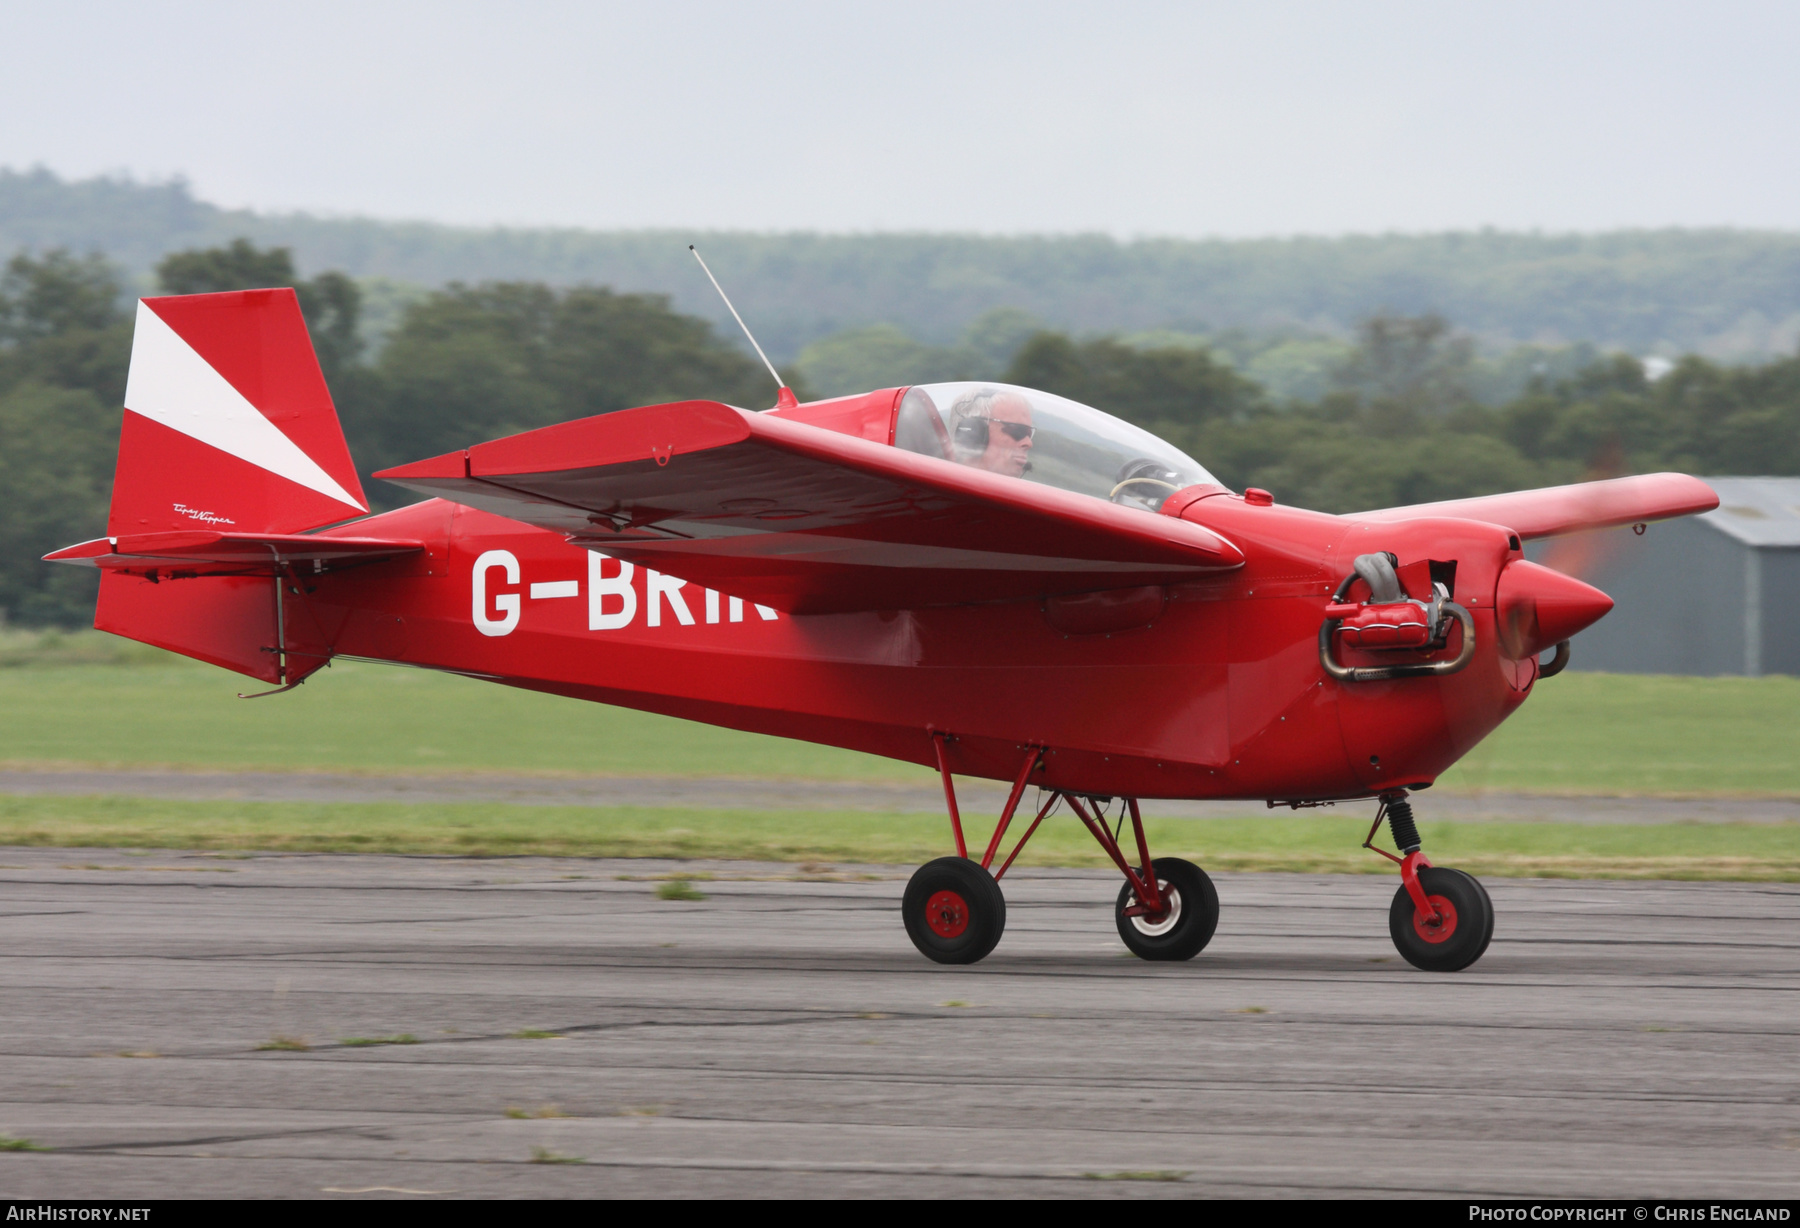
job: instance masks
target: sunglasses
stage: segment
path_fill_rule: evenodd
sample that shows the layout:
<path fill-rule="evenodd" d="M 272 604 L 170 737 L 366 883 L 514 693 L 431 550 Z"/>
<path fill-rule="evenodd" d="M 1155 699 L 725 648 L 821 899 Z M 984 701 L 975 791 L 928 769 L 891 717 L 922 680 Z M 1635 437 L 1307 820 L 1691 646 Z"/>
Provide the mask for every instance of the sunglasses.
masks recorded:
<path fill-rule="evenodd" d="M 1022 442 L 1032 438 L 1037 428 L 1031 425 L 1007 421 L 990 421 L 990 427 L 996 427 L 1014 441 Z"/>

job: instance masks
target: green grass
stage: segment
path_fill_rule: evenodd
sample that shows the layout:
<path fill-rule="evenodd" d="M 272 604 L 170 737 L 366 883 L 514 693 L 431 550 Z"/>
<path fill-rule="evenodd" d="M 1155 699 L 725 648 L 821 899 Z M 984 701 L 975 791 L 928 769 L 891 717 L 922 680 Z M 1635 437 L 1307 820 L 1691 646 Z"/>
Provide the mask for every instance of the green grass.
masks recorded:
<path fill-rule="evenodd" d="M 478 771 L 577 775 L 686 775 L 930 781 L 929 770 L 860 754 L 526 692 L 423 671 L 344 662 L 290 695 L 248 702 L 233 698 L 245 681 L 220 670 L 116 645 L 112 637 L 0 634 L 0 763 L 417 773 Z M 915 863 L 945 853 L 945 823 L 938 815 L 516 806 L 187 802 L 125 798 L 0 797 L 0 844 L 418 853 L 493 856 L 517 854 Z M 1708 679 L 1570 674 L 1542 683 L 1518 714 L 1441 780 L 1443 790 L 1583 794 L 1800 797 L 1800 678 Z M 1800 824 L 1612 825 L 1426 822 L 1424 830 L 1432 856 L 1478 873 L 1793 880 L 1800 878 Z M 1273 817 L 1249 802 L 1241 820 L 1153 821 L 1152 846 L 1222 870 L 1387 871 L 1387 864 L 1358 848 L 1368 807 Z M 1046 825 L 1023 858 L 1025 864 L 1095 866 L 1103 858 L 1079 826 L 1061 818 Z"/>
<path fill-rule="evenodd" d="M 1540 683 L 1519 711 L 1441 779 L 1440 787 L 1458 790 L 1681 796 L 1758 795 L 1800 796 L 1800 677 L 1702 678 L 1570 673 Z"/>
<path fill-rule="evenodd" d="M 926 769 L 847 751 L 704 725 L 414 669 L 339 662 L 290 694 L 248 701 L 235 699 L 237 691 L 267 689 L 263 684 L 211 667 L 183 664 L 137 668 L 70 666 L 0 669 L 0 763 L 162 765 L 219 769 L 317 770 L 378 773 L 491 772 L 574 774 L 794 777 L 852 779 L 925 779 Z"/>
<path fill-rule="evenodd" d="M 176 802 L 116 797 L 0 797 L 0 844 L 500 856 L 533 855 L 875 862 L 911 866 L 948 852 L 947 824 L 935 815 L 846 812 L 717 811 L 650 808 L 528 807 L 482 804 Z M 1800 824 L 1588 824 L 1425 821 L 1419 825 L 1433 859 L 1480 874 L 1505 875 L 1800 881 Z M 1217 870 L 1391 873 L 1391 864 L 1359 848 L 1369 820 L 1362 807 L 1347 814 L 1248 814 L 1242 819 L 1155 819 L 1147 822 L 1150 843 L 1158 853 L 1184 856 Z M 1064 814 L 1046 821 L 1019 861 L 1024 865 L 1101 866 L 1109 864 L 1084 829 Z M 971 845 L 986 834 L 971 820 Z"/>
<path fill-rule="evenodd" d="M 393 1045 L 411 1045 L 421 1043 L 415 1035 L 409 1033 L 389 1036 L 359 1037 L 340 1038 L 339 1044 L 346 1047 L 369 1047 Z"/>
<path fill-rule="evenodd" d="M 418 670 L 341 662 L 290 694 L 248 702 L 233 697 L 248 681 L 220 670 L 188 663 L 112 668 L 54 663 L 0 670 L 0 762 L 367 772 L 505 772 L 535 774 L 793 777 L 842 780 L 929 780 L 928 769 L 861 754 L 549 696 Z M 1800 796 L 1800 680 L 1566 674 L 1541 684 L 1519 712 L 1442 779 L 1444 789 L 1596 794 Z"/>
<path fill-rule="evenodd" d="M 153 666 L 186 664 L 186 659 L 148 645 L 90 629 L 77 631 L 16 629 L 0 625 L 0 668 L 38 668 L 72 665 L 122 665 Z"/>

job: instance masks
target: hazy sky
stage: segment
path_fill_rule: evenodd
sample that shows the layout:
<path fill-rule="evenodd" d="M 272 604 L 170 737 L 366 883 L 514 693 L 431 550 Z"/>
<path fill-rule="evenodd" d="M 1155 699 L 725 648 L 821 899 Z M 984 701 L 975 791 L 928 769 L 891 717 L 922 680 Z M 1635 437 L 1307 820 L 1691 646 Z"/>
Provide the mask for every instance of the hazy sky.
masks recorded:
<path fill-rule="evenodd" d="M 0 11 L 0 166 L 45 165 L 64 175 L 188 176 L 199 196 L 222 204 L 482 223 L 858 230 L 907 229 L 1239 236 L 1480 227 L 1571 229 L 1675 225 L 1800 226 L 1800 5 L 1789 3 L 1453 3 L 977 3 L 448 3 L 8 3 Z"/>

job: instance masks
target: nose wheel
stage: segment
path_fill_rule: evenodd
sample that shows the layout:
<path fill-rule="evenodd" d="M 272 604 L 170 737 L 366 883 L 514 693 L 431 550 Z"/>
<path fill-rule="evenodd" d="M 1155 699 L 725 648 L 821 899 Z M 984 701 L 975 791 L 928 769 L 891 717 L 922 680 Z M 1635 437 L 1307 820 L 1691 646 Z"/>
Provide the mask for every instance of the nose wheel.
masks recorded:
<path fill-rule="evenodd" d="M 1390 908 L 1390 934 L 1399 953 L 1414 966 L 1427 971 L 1458 971 L 1475 963 L 1487 949 L 1493 933 L 1494 910 L 1485 888 L 1469 874 L 1450 868 L 1427 866 L 1417 872 L 1418 883 L 1432 909 L 1429 914 L 1419 909 L 1406 886 L 1399 888 Z"/>
<path fill-rule="evenodd" d="M 1390 934 L 1398 952 L 1412 965 L 1426 971 L 1458 971 L 1475 963 L 1485 952 L 1493 935 L 1495 915 L 1490 897 L 1478 880 L 1463 871 L 1433 865 L 1424 857 L 1412 809 L 1403 790 L 1383 795 L 1379 811 L 1364 846 L 1399 864 L 1403 881 L 1390 907 Z M 1374 834 L 1386 817 L 1393 837 L 1404 856 L 1395 856 L 1373 845 Z"/>

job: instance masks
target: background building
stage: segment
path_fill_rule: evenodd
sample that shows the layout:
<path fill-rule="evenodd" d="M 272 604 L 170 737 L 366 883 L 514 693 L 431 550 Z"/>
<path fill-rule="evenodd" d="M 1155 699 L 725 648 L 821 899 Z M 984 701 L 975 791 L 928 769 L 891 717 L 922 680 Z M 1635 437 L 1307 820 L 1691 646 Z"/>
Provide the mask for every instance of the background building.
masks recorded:
<path fill-rule="evenodd" d="M 1726 477 L 1705 479 L 1720 495 L 1721 507 L 1704 515 L 1651 525 L 1641 537 L 1622 529 L 1541 543 L 1531 551 L 1532 557 L 1591 582 L 1616 599 L 1615 611 L 1575 639 L 1570 669 L 1703 675 L 1800 674 L 1800 478 Z"/>

